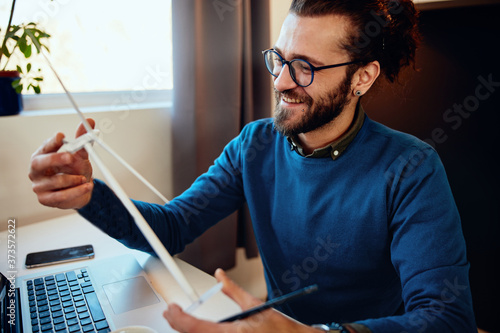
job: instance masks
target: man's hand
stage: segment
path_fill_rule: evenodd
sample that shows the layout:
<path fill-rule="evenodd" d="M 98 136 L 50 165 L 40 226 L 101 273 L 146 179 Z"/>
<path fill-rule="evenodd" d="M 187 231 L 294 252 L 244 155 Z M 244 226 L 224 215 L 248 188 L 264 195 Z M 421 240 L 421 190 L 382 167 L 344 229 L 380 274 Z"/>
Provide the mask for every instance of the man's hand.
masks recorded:
<path fill-rule="evenodd" d="M 83 149 L 73 154 L 66 152 L 57 153 L 59 149 L 63 144 L 64 134 L 58 132 L 55 136 L 49 139 L 32 155 L 30 167 L 29 176 L 32 182 L 32 187 L 37 196 L 40 203 L 47 206 L 65 209 L 78 209 L 83 207 L 89 202 L 93 188 L 92 175 L 92 167 L 88 158 L 87 152 Z M 85 127 L 81 123 L 76 132 L 76 137 L 86 133 Z M 95 123 L 92 119 L 88 119 L 90 126 L 94 127 Z"/>
<path fill-rule="evenodd" d="M 216 323 L 198 319 L 188 314 L 184 313 L 178 305 L 174 304 L 170 304 L 168 308 L 164 313 L 164 316 L 172 327 L 179 332 L 186 333 L 239 332 L 261 332 L 259 333 L 272 332 L 276 333 L 283 332 L 291 333 L 294 332 L 320 332 L 315 329 L 302 324 L 288 317 L 273 309 L 266 310 L 248 318 L 230 323 Z M 254 307 L 262 303 L 262 301 L 252 296 L 237 285 L 227 276 L 223 270 L 219 269 L 214 273 L 218 281 L 223 283 L 223 292 L 232 299 L 244 310 Z"/>

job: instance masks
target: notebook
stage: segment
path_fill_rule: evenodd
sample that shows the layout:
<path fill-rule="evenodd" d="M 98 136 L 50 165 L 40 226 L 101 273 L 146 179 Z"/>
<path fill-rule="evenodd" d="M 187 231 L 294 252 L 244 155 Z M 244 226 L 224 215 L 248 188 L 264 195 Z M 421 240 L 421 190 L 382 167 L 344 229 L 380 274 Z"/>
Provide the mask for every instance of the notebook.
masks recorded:
<path fill-rule="evenodd" d="M 75 263 L 33 274 L 19 277 L 1 275 L 0 290 L 2 332 L 33 332 L 38 333 L 54 332 L 58 333 L 71 332 L 110 332 L 119 328 L 135 325 L 149 326 L 159 332 L 174 332 L 162 315 L 167 306 L 164 300 L 153 288 L 145 273 L 132 254 L 112 258 Z"/>

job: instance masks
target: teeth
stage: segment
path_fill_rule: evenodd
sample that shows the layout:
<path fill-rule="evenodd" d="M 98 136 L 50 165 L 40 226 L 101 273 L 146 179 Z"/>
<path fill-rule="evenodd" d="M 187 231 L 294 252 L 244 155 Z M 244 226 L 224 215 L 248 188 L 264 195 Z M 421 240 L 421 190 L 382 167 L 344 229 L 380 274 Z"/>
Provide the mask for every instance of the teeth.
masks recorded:
<path fill-rule="evenodd" d="M 302 103 L 303 101 L 299 99 L 295 99 L 291 98 L 283 97 L 283 99 L 285 102 L 292 103 Z"/>

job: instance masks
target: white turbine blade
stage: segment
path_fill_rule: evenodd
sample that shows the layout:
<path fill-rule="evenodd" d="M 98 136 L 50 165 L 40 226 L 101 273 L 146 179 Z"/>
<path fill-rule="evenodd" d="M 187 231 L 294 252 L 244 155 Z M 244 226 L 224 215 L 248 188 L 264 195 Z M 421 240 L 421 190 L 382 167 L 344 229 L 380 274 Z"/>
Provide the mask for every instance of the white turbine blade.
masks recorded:
<path fill-rule="evenodd" d="M 136 224 L 151 246 L 162 262 L 167 268 L 189 298 L 193 302 L 199 299 L 195 291 L 189 283 L 182 272 L 164 246 L 136 207 L 132 202 L 109 170 L 104 164 L 95 151 L 90 143 L 86 143 L 85 148 L 89 155 L 101 171 L 109 185 L 119 199 L 134 219 Z"/>

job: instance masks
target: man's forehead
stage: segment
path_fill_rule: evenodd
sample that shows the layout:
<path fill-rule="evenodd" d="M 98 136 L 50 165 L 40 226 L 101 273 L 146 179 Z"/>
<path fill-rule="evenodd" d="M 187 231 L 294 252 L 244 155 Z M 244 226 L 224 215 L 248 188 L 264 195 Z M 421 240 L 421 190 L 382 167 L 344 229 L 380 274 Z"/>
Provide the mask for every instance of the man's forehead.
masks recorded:
<path fill-rule="evenodd" d="M 276 46 L 281 51 L 285 53 L 284 57 L 291 57 L 295 58 L 301 55 L 309 57 L 314 57 L 319 60 L 326 56 L 337 53 L 344 54 L 342 46 L 346 42 L 348 34 L 350 21 L 347 17 L 339 15 L 326 15 L 310 17 L 299 16 L 291 12 L 286 18 L 283 24 Z"/>

